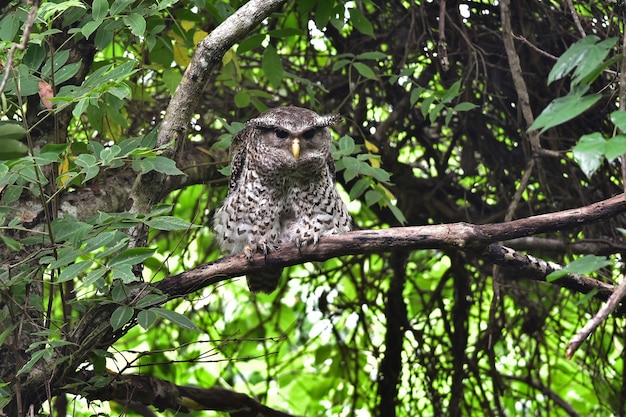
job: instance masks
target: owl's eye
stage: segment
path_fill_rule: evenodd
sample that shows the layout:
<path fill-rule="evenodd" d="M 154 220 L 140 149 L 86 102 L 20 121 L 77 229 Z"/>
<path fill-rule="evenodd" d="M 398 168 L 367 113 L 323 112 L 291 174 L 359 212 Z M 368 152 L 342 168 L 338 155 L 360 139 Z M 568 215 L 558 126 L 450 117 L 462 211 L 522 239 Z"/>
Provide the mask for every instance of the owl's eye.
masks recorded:
<path fill-rule="evenodd" d="M 302 133 L 302 138 L 307 139 L 312 139 L 315 134 L 315 129 L 309 129 Z"/>
<path fill-rule="evenodd" d="M 286 131 L 281 129 L 275 129 L 275 134 L 277 138 L 283 139 L 287 138 L 289 135 L 290 134 Z"/>

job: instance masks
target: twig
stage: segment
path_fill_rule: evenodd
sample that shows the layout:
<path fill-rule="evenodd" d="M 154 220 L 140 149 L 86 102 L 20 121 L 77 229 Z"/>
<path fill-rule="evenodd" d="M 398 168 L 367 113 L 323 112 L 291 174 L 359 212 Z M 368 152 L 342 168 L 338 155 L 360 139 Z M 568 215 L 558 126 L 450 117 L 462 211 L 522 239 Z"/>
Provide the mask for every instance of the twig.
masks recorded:
<path fill-rule="evenodd" d="M 35 20 L 39 6 L 39 0 L 29 0 L 28 3 L 32 5 L 25 23 L 22 38 L 22 42 L 19 44 L 15 44 L 10 48 L 5 65 L 5 70 L 4 75 L 0 84 L 0 92 L 1 94 L 4 90 L 8 81 L 9 75 L 13 65 L 13 61 L 16 50 L 20 50 L 22 51 L 26 49 Z"/>

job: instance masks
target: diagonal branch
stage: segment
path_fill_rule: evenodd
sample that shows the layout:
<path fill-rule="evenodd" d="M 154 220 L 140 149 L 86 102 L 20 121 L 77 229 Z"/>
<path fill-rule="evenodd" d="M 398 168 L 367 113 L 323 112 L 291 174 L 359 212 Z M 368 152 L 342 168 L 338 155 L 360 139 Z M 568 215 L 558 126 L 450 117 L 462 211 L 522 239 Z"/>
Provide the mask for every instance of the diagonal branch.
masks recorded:
<path fill-rule="evenodd" d="M 198 387 L 180 386 L 152 376 L 131 374 L 127 375 L 110 373 L 106 376 L 111 382 L 99 387 L 89 382 L 97 379 L 101 380 L 102 376 L 93 371 L 81 371 L 75 378 L 85 384 L 74 384 L 74 392 L 79 395 L 85 395 L 89 400 L 114 401 L 126 404 L 136 403 L 153 406 L 160 410 L 170 409 L 177 412 L 188 413 L 192 411 L 208 410 L 238 413 L 237 415 L 272 417 L 292 417 L 291 415 L 265 406 L 249 396 L 221 387 L 202 388 Z"/>
<path fill-rule="evenodd" d="M 493 263 L 501 263 L 506 266 L 510 259 L 491 255 L 488 246 L 498 242 L 533 235 L 572 228 L 610 218 L 626 211 L 626 200 L 623 195 L 619 195 L 584 207 L 530 217 L 513 221 L 488 225 L 476 225 L 465 223 L 391 228 L 387 229 L 355 231 L 322 238 L 317 245 L 304 247 L 300 251 L 293 245 L 286 245 L 265 257 L 260 253 L 255 255 L 249 262 L 243 254 L 232 255 L 164 279 L 155 284 L 156 288 L 174 298 L 186 295 L 213 284 L 231 278 L 262 270 L 268 267 L 283 267 L 313 261 L 323 261 L 333 257 L 366 253 L 377 253 L 395 250 L 407 250 L 452 248 L 468 251 Z M 579 280 L 568 281 L 567 277 L 554 283 L 566 287 L 571 284 L 572 288 L 581 291 Z"/>

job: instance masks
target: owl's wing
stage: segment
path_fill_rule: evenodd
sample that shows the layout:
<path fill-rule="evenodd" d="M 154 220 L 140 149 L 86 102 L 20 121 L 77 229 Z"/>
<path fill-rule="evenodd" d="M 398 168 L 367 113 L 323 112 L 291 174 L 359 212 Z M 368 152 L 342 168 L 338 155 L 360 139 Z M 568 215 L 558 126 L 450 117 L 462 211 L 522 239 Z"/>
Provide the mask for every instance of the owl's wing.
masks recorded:
<path fill-rule="evenodd" d="M 249 139 L 253 131 L 253 129 L 246 127 L 235 135 L 232 140 L 230 150 L 234 155 L 231 164 L 231 171 L 229 185 L 229 191 L 234 191 L 237 187 L 245 165 L 247 156 Z"/>

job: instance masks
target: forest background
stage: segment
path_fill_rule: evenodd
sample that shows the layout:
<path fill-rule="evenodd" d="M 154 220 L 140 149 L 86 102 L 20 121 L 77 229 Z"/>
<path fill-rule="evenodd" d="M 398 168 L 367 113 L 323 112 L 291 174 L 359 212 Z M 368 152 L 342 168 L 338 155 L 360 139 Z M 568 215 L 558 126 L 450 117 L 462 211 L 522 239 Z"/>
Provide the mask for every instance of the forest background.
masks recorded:
<path fill-rule="evenodd" d="M 624 158 L 626 139 L 625 11 L 623 2 L 574 1 L 341 1 L 327 0 L 175 1 L 107 0 L 1 1 L 0 33 L 0 405 L 5 415 L 160 415 L 305 416 L 626 415 L 625 329 L 621 300 L 624 290 Z M 221 259 L 209 223 L 226 192 L 230 141 L 245 122 L 267 108 L 293 104 L 344 117 L 333 130 L 338 185 L 355 221 L 356 231 L 323 239 L 315 247 L 286 247 L 248 263 L 241 254 Z M 251 295 L 240 275 L 268 265 L 290 265 L 277 292 Z"/>

